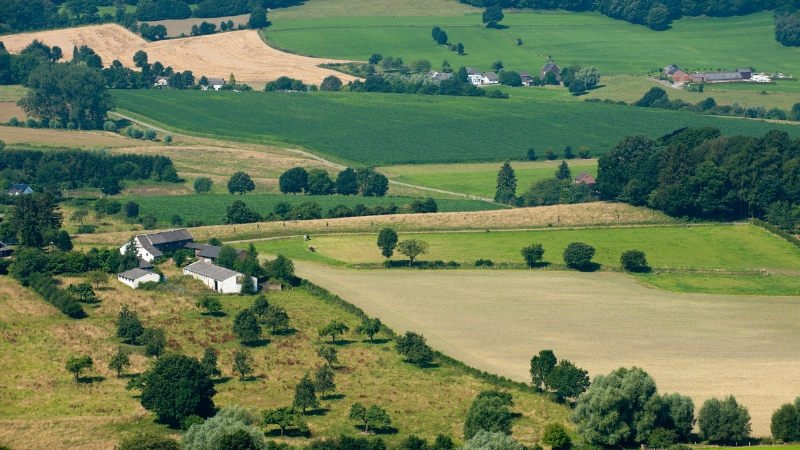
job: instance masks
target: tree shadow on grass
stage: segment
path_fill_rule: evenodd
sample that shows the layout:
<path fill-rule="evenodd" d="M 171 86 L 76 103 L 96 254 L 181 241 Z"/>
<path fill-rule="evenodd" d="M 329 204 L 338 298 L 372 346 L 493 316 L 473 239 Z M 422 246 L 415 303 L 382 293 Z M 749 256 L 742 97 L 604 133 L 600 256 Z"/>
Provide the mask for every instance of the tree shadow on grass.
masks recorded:
<path fill-rule="evenodd" d="M 602 266 L 600 264 L 593 262 L 592 262 L 580 267 L 576 267 L 575 269 L 581 272 L 595 272 L 599 270 Z"/>
<path fill-rule="evenodd" d="M 276 336 L 290 336 L 295 334 L 299 331 L 298 330 L 294 328 L 286 328 L 288 329 L 277 330 L 270 333 L 271 335 Z"/>
<path fill-rule="evenodd" d="M 321 397 L 321 400 L 340 400 L 344 398 L 345 398 L 345 394 L 340 393 L 338 394 L 331 394 L 324 397 Z"/>
<path fill-rule="evenodd" d="M 307 410 L 304 414 L 304 415 L 309 416 L 323 416 L 328 412 L 331 410 L 324 408 L 317 408 L 312 410 Z"/>
<path fill-rule="evenodd" d="M 386 434 L 393 435 L 398 433 L 399 431 L 398 429 L 390 426 L 383 428 L 371 428 L 366 434 L 364 431 L 364 425 L 360 424 L 353 427 L 359 434 L 364 435 L 375 435 Z"/>
<path fill-rule="evenodd" d="M 257 339 L 259 340 L 249 341 L 245 343 L 242 343 L 243 346 L 249 348 L 253 348 L 262 347 L 267 345 L 272 341 L 269 339 Z"/>
<path fill-rule="evenodd" d="M 373 340 L 372 344 L 376 345 L 385 344 L 391 342 L 391 339 L 385 338 L 383 339 L 373 339 Z M 361 342 L 369 343 L 369 341 L 370 340 L 366 339 Z"/>
<path fill-rule="evenodd" d="M 78 382 L 81 383 L 86 383 L 93 384 L 91 383 L 101 382 L 106 380 L 106 378 L 98 375 L 98 376 L 79 377 Z"/>
<path fill-rule="evenodd" d="M 349 344 L 355 343 L 357 341 L 342 339 L 337 339 L 333 345 L 340 346 L 345 346 Z"/>
<path fill-rule="evenodd" d="M 263 433 L 268 437 L 278 438 L 283 437 L 310 437 L 310 432 L 302 433 L 299 429 L 295 428 L 289 428 L 285 429 L 282 437 L 280 428 L 276 428 Z"/>
<path fill-rule="evenodd" d="M 215 312 L 205 312 L 200 314 L 203 316 L 209 316 L 217 318 L 223 318 L 228 316 L 228 314 L 222 311 L 219 311 Z"/>
<path fill-rule="evenodd" d="M 223 384 L 228 382 L 232 380 L 232 377 L 226 377 L 221 377 L 217 379 L 212 380 L 213 384 L 217 385 L 218 384 Z"/>

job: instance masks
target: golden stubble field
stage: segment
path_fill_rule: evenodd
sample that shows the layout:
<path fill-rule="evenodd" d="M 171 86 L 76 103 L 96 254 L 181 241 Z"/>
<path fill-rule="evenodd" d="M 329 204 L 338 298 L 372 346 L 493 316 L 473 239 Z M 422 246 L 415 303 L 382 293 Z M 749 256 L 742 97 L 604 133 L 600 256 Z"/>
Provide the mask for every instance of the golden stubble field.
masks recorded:
<path fill-rule="evenodd" d="M 342 73 L 316 67 L 320 64 L 342 61 L 306 57 L 282 52 L 266 45 L 255 30 L 243 30 L 196 37 L 158 41 L 149 43 L 137 35 L 115 24 L 104 25 L 9 35 L 2 39 L 9 53 L 18 53 L 36 38 L 49 46 L 60 46 L 66 55 L 71 55 L 72 46 L 88 45 L 101 57 L 105 66 L 118 59 L 124 66 L 133 68 L 132 56 L 139 50 L 147 52 L 151 64 L 157 61 L 178 71 L 191 70 L 198 80 L 201 75 L 227 79 L 232 72 L 238 82 L 261 82 L 274 80 L 283 75 L 301 79 L 307 83 L 320 84 L 325 77 L 334 74 L 346 83 L 356 78 Z"/>
<path fill-rule="evenodd" d="M 708 397 L 732 394 L 751 411 L 754 436 L 768 436 L 771 413 L 800 394 L 800 326 L 800 297 L 743 297 L 670 293 L 645 287 L 630 277 L 606 273 L 466 271 L 371 270 L 365 271 L 336 269 L 311 263 L 296 262 L 298 275 L 330 290 L 379 318 L 398 332 L 411 330 L 422 333 L 434 347 L 477 368 L 527 382 L 530 358 L 541 349 L 552 349 L 558 358 L 565 358 L 588 370 L 591 376 L 607 373 L 619 367 L 641 366 L 656 379 L 660 393 L 679 392 L 693 398 L 698 409 Z"/>

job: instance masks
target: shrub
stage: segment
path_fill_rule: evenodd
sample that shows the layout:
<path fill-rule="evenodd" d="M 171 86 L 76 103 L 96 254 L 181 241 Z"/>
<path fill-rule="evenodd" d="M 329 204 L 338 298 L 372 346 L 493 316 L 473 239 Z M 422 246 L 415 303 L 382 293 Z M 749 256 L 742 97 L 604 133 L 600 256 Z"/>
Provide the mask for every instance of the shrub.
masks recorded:
<path fill-rule="evenodd" d="M 25 122 L 27 128 L 37 128 L 38 126 L 38 122 L 34 119 L 30 117 L 28 117 Z"/>
<path fill-rule="evenodd" d="M 746 407 L 739 405 L 733 396 L 729 396 L 721 401 L 716 398 L 708 399 L 699 411 L 697 423 L 700 429 L 700 436 L 712 443 L 735 443 L 744 440 L 749 436 L 751 429 L 750 416 Z"/>
<path fill-rule="evenodd" d="M 78 129 L 77 128 L 77 126 L 75 122 L 68 122 L 67 125 L 67 129 L 72 130 Z"/>
<path fill-rule="evenodd" d="M 626 270 L 634 272 L 644 271 L 648 270 L 648 266 L 644 252 L 637 250 L 629 250 L 622 253 L 620 260 L 622 267 Z"/>
<path fill-rule="evenodd" d="M 19 126 L 19 120 L 15 117 L 11 117 L 8 122 L 10 126 L 15 126 L 13 127 Z"/>
<path fill-rule="evenodd" d="M 147 129 L 144 134 L 144 138 L 147 140 L 155 140 L 157 136 L 157 132 L 155 130 L 151 129 Z"/>
<path fill-rule="evenodd" d="M 113 121 L 108 121 L 104 122 L 103 126 L 103 130 L 111 132 L 116 132 L 117 130 L 116 123 Z"/>
<path fill-rule="evenodd" d="M 124 439 L 122 441 L 118 447 L 115 447 L 116 450 L 182 450 L 179 442 L 171 438 L 158 435 L 148 432 L 142 434 L 138 433 Z"/>
<path fill-rule="evenodd" d="M 563 260 L 570 268 L 582 269 L 587 267 L 590 263 L 595 253 L 595 249 L 590 245 L 580 242 L 573 242 L 568 245 L 563 254 Z"/>
<path fill-rule="evenodd" d="M 95 225 L 85 224 L 84 225 L 80 225 L 77 230 L 78 235 L 79 234 L 93 234 L 95 231 Z"/>
<path fill-rule="evenodd" d="M 477 267 L 481 267 L 485 266 L 487 267 L 491 267 L 494 265 L 492 260 L 488 259 L 479 259 L 475 261 L 474 265 Z"/>
<path fill-rule="evenodd" d="M 482 391 L 474 400 L 467 412 L 463 429 L 465 439 L 471 439 L 478 433 L 483 430 L 493 433 L 497 432 L 505 434 L 510 434 L 511 430 L 511 423 L 513 416 L 509 409 L 513 404 L 513 400 L 510 394 L 497 391 Z"/>
<path fill-rule="evenodd" d="M 224 447 L 228 448 L 247 448 L 261 450 L 266 450 L 267 446 L 263 439 L 263 433 L 252 426 L 257 422 L 255 416 L 247 410 L 239 406 L 231 406 L 222 409 L 213 417 L 201 424 L 192 426 L 181 438 L 182 448 L 197 450 L 216 450 L 222 448 L 222 440 L 227 440 L 229 436 L 240 431 L 246 432 L 251 438 L 252 446 L 242 447 Z"/>
<path fill-rule="evenodd" d="M 166 135 L 164 139 L 164 141 L 167 145 L 168 144 L 172 143 L 173 139 L 172 135 Z"/>
<path fill-rule="evenodd" d="M 543 433 L 542 443 L 546 445 L 551 446 L 552 450 L 566 450 L 570 448 L 572 443 L 565 427 L 559 423 L 550 423 L 544 428 Z"/>

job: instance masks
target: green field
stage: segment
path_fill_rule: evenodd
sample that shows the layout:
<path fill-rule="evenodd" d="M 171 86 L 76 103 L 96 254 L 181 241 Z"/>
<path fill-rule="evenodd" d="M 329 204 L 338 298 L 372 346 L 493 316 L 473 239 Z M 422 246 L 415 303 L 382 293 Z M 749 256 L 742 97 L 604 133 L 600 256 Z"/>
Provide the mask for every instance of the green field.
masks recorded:
<path fill-rule="evenodd" d="M 366 164 L 439 163 L 523 159 L 528 148 L 533 147 L 542 154 L 547 146 L 561 152 L 567 144 L 573 147 L 588 146 L 595 156 L 602 155 L 623 136 L 640 133 L 658 137 L 681 127 L 717 126 L 726 134 L 761 135 L 772 129 L 785 130 L 794 137 L 800 135 L 800 127 L 758 121 L 695 115 L 679 112 L 580 102 L 542 101 L 389 94 L 317 93 L 248 93 L 160 90 L 120 90 L 115 92 L 119 109 L 172 130 L 183 130 L 202 136 L 262 142 L 288 142 L 346 162 L 355 161 Z"/>
<path fill-rule="evenodd" d="M 730 275 L 708 274 L 685 274 L 672 273 L 668 274 L 640 274 L 636 277 L 647 283 L 662 289 L 675 292 L 735 295 L 800 296 L 800 278 L 794 276 L 772 275 L 767 276 L 761 275 Z"/>
<path fill-rule="evenodd" d="M 324 216 L 334 206 L 344 205 L 350 208 L 360 204 L 370 207 L 377 205 L 388 205 L 392 203 L 399 207 L 410 203 L 418 199 L 407 197 L 387 197 L 333 196 L 253 194 L 245 196 L 218 194 L 208 195 L 186 195 L 121 198 L 118 200 L 123 203 L 132 200 L 140 204 L 140 215 L 153 213 L 160 222 L 168 223 L 173 215 L 178 214 L 183 221 L 198 220 L 208 225 L 216 225 L 223 224 L 227 208 L 236 200 L 242 200 L 253 210 L 263 215 L 271 213 L 278 202 L 285 202 L 293 205 L 312 200 L 320 205 Z M 436 201 L 440 212 L 451 212 L 505 209 L 504 206 L 477 200 L 437 199 Z"/>
<path fill-rule="evenodd" d="M 379 169 L 395 180 L 408 183 L 430 187 L 487 198 L 493 198 L 495 194 L 497 173 L 500 167 L 499 163 L 485 164 L 456 164 L 404 165 L 383 167 Z M 561 163 L 557 161 L 511 162 L 517 178 L 517 194 L 522 195 L 532 183 L 544 178 L 553 178 L 556 167 Z M 593 177 L 597 175 L 597 160 L 585 160 L 575 159 L 568 162 L 574 177 L 582 171 L 588 171 Z M 572 150 L 577 154 L 577 147 Z"/>
<path fill-rule="evenodd" d="M 520 253 L 521 247 L 540 242 L 545 248 L 544 263 L 563 264 L 562 255 L 564 248 L 571 242 L 585 242 L 595 247 L 596 253 L 593 261 L 602 265 L 618 267 L 621 253 L 626 250 L 637 249 L 645 252 L 649 265 L 655 270 L 666 268 L 677 269 L 714 269 L 740 271 L 774 270 L 794 274 L 800 270 L 800 250 L 787 242 L 755 226 L 741 225 L 737 226 L 709 226 L 626 228 L 478 233 L 401 234 L 400 239 L 422 239 L 430 244 L 429 253 L 419 259 L 452 261 L 470 264 L 479 259 L 490 259 L 496 263 L 505 262 L 524 263 Z M 321 236 L 313 238 L 317 251 L 311 254 L 301 239 L 289 239 L 263 242 L 258 244 L 259 249 L 271 253 L 281 253 L 299 259 L 323 257 L 352 264 L 363 263 L 380 263 L 382 259 L 373 234 L 356 236 Z M 402 255 L 396 254 L 395 259 L 405 259 Z"/>
<path fill-rule="evenodd" d="M 509 27 L 501 30 L 482 28 L 480 15 L 437 17 L 416 17 L 322 18 L 290 20 L 274 19 L 274 25 L 268 29 L 268 37 L 278 45 L 291 50 L 322 57 L 365 60 L 373 53 L 401 57 L 407 61 L 422 58 L 429 59 L 436 67 L 445 58 L 453 67 L 471 66 L 487 71 L 493 61 L 502 60 L 507 68 L 537 72 L 550 55 L 560 67 L 576 64 L 598 67 L 603 74 L 643 74 L 672 63 L 690 70 L 732 69 L 751 66 L 766 72 L 800 73 L 800 49 L 781 46 L 774 38 L 774 27 L 771 12 L 724 18 L 687 18 L 675 21 L 668 31 L 654 31 L 642 26 L 608 18 L 596 13 L 526 13 L 507 14 L 502 24 Z M 461 57 L 434 43 L 429 33 L 432 25 L 442 26 L 453 43 L 463 42 L 467 54 Z M 519 47 L 512 39 L 521 38 L 525 45 Z"/>

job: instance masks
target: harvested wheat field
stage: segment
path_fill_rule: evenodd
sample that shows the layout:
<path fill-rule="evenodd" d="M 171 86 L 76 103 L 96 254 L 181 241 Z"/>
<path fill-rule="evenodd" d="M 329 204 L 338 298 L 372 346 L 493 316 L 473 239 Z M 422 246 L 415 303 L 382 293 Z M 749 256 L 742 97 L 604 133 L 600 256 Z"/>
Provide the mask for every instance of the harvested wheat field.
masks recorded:
<path fill-rule="evenodd" d="M 307 220 L 297 223 L 273 222 L 199 227 L 190 229 L 196 240 L 203 241 L 216 237 L 220 239 L 233 240 L 240 238 L 254 239 L 260 237 L 311 234 L 379 232 L 382 227 L 389 226 L 399 232 L 418 231 L 528 229 L 546 227 L 550 224 L 568 226 L 600 225 L 604 224 L 619 225 L 638 223 L 669 223 L 675 221 L 659 212 L 620 203 L 595 202 L 582 204 L 466 212 L 457 212 L 430 214 L 403 214 L 332 219 Z M 126 241 L 131 237 L 124 232 L 77 236 L 75 242 L 95 244 L 115 244 Z M 243 201 L 247 202 L 247 196 L 242 196 Z"/>
<path fill-rule="evenodd" d="M 233 21 L 235 27 L 241 24 L 246 25 L 249 20 L 249 13 L 247 14 L 210 18 L 195 18 L 168 20 L 152 21 L 148 22 L 150 26 L 164 25 L 167 30 L 167 37 L 178 37 L 182 34 L 189 36 L 193 25 L 199 26 L 204 22 L 215 24 L 219 30 L 221 22 Z"/>
<path fill-rule="evenodd" d="M 308 83 L 320 84 L 325 77 L 334 74 L 345 82 L 355 80 L 352 76 L 317 67 L 319 64 L 342 61 L 305 57 L 281 52 L 266 45 L 255 30 L 236 31 L 196 37 L 153 42 L 149 43 L 131 32 L 115 24 L 104 25 L 3 36 L 3 42 L 10 53 L 18 53 L 36 38 L 49 46 L 60 46 L 67 56 L 74 45 L 87 45 L 96 51 L 107 67 L 113 60 L 119 60 L 124 66 L 133 68 L 132 56 L 139 50 L 147 51 L 150 62 L 160 61 L 164 66 L 170 66 L 177 71 L 191 70 L 197 79 L 202 75 L 227 79 L 232 72 L 238 82 L 261 82 L 274 80 L 281 76 L 297 77 Z"/>
<path fill-rule="evenodd" d="M 800 297 L 744 297 L 669 293 L 644 287 L 632 278 L 616 274 L 525 271 L 495 271 L 343 270 L 306 262 L 295 262 L 298 275 L 322 286 L 377 317 L 398 332 L 410 330 L 424 334 L 432 346 L 479 369 L 527 382 L 530 358 L 541 349 L 552 349 L 558 358 L 565 358 L 588 370 L 591 376 L 604 374 L 619 367 L 640 366 L 656 378 L 660 392 L 678 392 L 692 397 L 698 409 L 708 397 L 732 394 L 752 413 L 754 436 L 768 436 L 770 416 L 781 404 L 792 401 L 800 392 L 800 326 Z"/>
<path fill-rule="evenodd" d="M 46 129 L 2 126 L 0 130 L 0 139 L 9 144 L 15 144 L 24 143 L 36 146 L 93 148 L 94 147 L 128 147 L 149 144 L 145 141 L 136 140 L 125 137 L 116 133 L 101 131 L 87 131 Z"/>
<path fill-rule="evenodd" d="M 15 117 L 20 120 L 24 120 L 26 117 L 25 113 L 20 107 L 16 105 L 16 102 L 0 102 L 0 123 L 7 123 L 11 117 Z"/>

